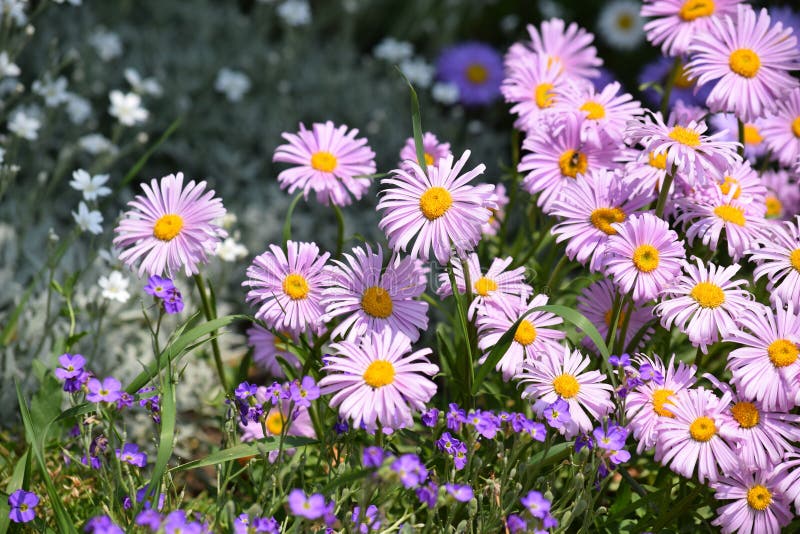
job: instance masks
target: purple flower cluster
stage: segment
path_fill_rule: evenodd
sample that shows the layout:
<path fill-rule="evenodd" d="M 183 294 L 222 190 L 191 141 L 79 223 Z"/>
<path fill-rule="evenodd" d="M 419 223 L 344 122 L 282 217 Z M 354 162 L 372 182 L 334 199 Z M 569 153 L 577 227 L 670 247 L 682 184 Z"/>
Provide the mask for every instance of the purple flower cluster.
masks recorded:
<path fill-rule="evenodd" d="M 202 521 L 202 517 L 198 512 L 190 516 L 183 510 L 175 510 L 165 515 L 159 513 L 151 508 L 148 508 L 140 512 L 135 519 L 135 524 L 148 529 L 153 533 L 162 531 L 166 533 L 197 534 L 203 534 L 211 532 L 209 524 Z M 97 534 L 104 531 L 93 531 Z"/>
<path fill-rule="evenodd" d="M 456 469 L 459 470 L 463 469 L 466 465 L 468 461 L 467 452 L 467 448 L 465 444 L 452 436 L 449 432 L 444 432 L 436 442 L 436 446 L 441 450 L 445 451 L 453 458 Z"/>
<path fill-rule="evenodd" d="M 161 419 L 160 414 L 160 399 L 159 395 L 143 396 L 156 390 L 155 387 L 149 386 L 138 390 L 138 394 L 140 398 L 139 405 L 149 411 L 152 419 L 156 423 L 160 423 Z"/>
<path fill-rule="evenodd" d="M 523 413 L 501 411 L 496 414 L 490 411 L 480 410 L 470 411 L 469 415 L 455 403 L 450 403 L 449 408 L 445 416 L 446 427 L 453 432 L 460 432 L 464 424 L 469 424 L 482 438 L 493 439 L 502 428 L 502 424 L 506 423 L 514 433 L 527 433 L 536 441 L 545 441 L 545 428 L 543 424 L 530 420 Z M 423 422 L 426 426 L 433 427 L 437 425 L 439 410 L 432 409 L 422 415 Z"/>
<path fill-rule="evenodd" d="M 89 379 L 87 386 L 87 391 L 86 400 L 92 402 L 98 402 L 115 403 L 121 399 L 123 391 L 120 382 L 113 377 L 107 377 L 101 381 L 96 378 Z"/>
<path fill-rule="evenodd" d="M 539 491 L 531 490 L 526 496 L 521 499 L 521 503 L 535 520 L 539 520 L 544 529 L 554 528 L 558 525 L 558 521 L 550 515 L 551 502 L 547 499 Z"/>
<path fill-rule="evenodd" d="M 664 381 L 664 375 L 647 362 L 641 364 L 638 369 L 632 365 L 628 354 L 624 354 L 618 357 L 610 355 L 609 360 L 610 364 L 621 369 L 621 384 L 617 390 L 617 395 L 621 398 L 625 398 L 630 391 L 648 382 L 653 382 L 659 385 L 663 385 Z"/>
<path fill-rule="evenodd" d="M 89 449 L 89 456 L 84 455 L 81 459 L 82 464 L 90 467 L 95 470 L 100 469 L 102 464 L 101 457 L 108 448 L 108 438 L 103 435 L 99 435 L 94 438 L 90 444 Z"/>
<path fill-rule="evenodd" d="M 145 292 L 161 302 L 166 313 L 171 314 L 179 313 L 183 310 L 184 306 L 181 294 L 175 286 L 172 280 L 168 278 L 163 278 L 156 275 L 149 276 L 148 282 L 144 287 Z"/>
<path fill-rule="evenodd" d="M 8 498 L 8 504 L 10 509 L 9 514 L 9 518 L 16 523 L 26 523 L 33 520 L 36 517 L 35 508 L 39 503 L 39 498 L 35 493 L 26 491 L 22 489 L 18 489 L 11 494 Z"/>
<path fill-rule="evenodd" d="M 547 405 L 543 413 L 548 425 L 562 433 L 571 434 L 575 432 L 577 427 L 570 414 L 570 408 L 568 403 L 560 397 L 554 402 Z"/>
<path fill-rule="evenodd" d="M 391 470 L 397 474 L 404 487 L 408 489 L 416 488 L 422 484 L 427 480 L 429 472 L 419 457 L 416 454 L 410 453 L 397 457 L 391 465 Z"/>
<path fill-rule="evenodd" d="M 374 505 L 369 505 L 365 511 L 363 521 L 359 521 L 361 513 L 361 507 L 355 506 L 351 518 L 356 530 L 362 534 L 366 534 L 370 531 L 379 531 L 382 524 L 378 508 Z"/>
<path fill-rule="evenodd" d="M 333 501 L 327 502 L 323 495 L 316 493 L 309 496 L 301 489 L 296 488 L 289 493 L 288 502 L 291 513 L 296 516 L 312 520 L 323 519 L 327 526 L 332 527 L 336 522 L 336 518 L 334 514 L 335 504 Z"/>
<path fill-rule="evenodd" d="M 591 449 L 596 445 L 596 453 L 601 457 L 601 461 L 598 471 L 598 477 L 602 479 L 609 474 L 609 470 L 620 464 L 628 461 L 631 456 L 624 448 L 629 432 L 626 428 L 618 425 L 610 421 L 605 428 L 601 425 L 594 429 L 592 435 L 593 439 L 587 439 L 587 446 Z"/>
<path fill-rule="evenodd" d="M 235 520 L 233 525 L 234 529 L 234 534 L 248 534 L 252 532 L 259 533 L 276 534 L 280 534 L 280 525 L 274 517 L 256 517 L 252 518 L 246 513 L 241 513 Z"/>
<path fill-rule="evenodd" d="M 128 443 L 123 445 L 122 449 L 116 449 L 116 456 L 123 462 L 139 467 L 144 467 L 147 463 L 147 454 L 139 451 L 138 445 L 132 443 Z"/>
<path fill-rule="evenodd" d="M 275 382 L 271 385 L 266 387 L 260 387 L 245 381 L 239 384 L 234 392 L 234 401 L 237 407 L 242 424 L 246 426 L 248 422 L 257 422 L 263 416 L 268 403 L 275 407 L 284 401 L 288 401 L 298 408 L 306 408 L 310 406 L 312 401 L 320 397 L 320 390 L 314 379 L 308 375 L 303 378 L 284 383 Z"/>
<path fill-rule="evenodd" d="M 58 359 L 60 367 L 56 368 L 54 373 L 57 379 L 64 382 L 63 390 L 72 394 L 80 390 L 90 377 L 90 373 L 84 369 L 86 361 L 84 357 L 80 354 L 72 354 L 64 353 Z"/>
<path fill-rule="evenodd" d="M 474 497 L 474 493 L 471 486 L 467 485 L 453 484 L 449 483 L 445 485 L 446 492 L 453 497 L 456 501 L 461 502 L 468 502 Z"/>
<path fill-rule="evenodd" d="M 97 516 L 89 520 L 84 527 L 84 531 L 91 534 L 124 534 L 125 531 L 119 526 L 113 522 L 109 516 L 105 515 Z"/>

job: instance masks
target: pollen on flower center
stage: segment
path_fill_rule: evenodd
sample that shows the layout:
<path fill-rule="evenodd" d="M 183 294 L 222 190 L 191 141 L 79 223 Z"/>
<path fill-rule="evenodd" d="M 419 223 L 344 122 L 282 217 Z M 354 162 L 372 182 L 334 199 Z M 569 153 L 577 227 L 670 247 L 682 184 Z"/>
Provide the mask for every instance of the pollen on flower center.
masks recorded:
<path fill-rule="evenodd" d="M 574 397 L 579 393 L 580 385 L 574 376 L 565 373 L 556 377 L 553 381 L 553 387 L 556 393 L 561 397 L 565 399 L 569 399 Z"/>
<path fill-rule="evenodd" d="M 678 13 L 679 16 L 683 21 L 690 22 L 702 17 L 706 17 L 715 13 L 715 5 L 713 0 L 687 0 L 680 9 Z"/>
<path fill-rule="evenodd" d="M 598 208 L 593 211 L 590 216 L 591 223 L 598 229 L 608 235 L 616 235 L 618 231 L 611 226 L 612 223 L 620 223 L 626 221 L 626 214 L 619 208 L 613 207 L 615 208 Z"/>
<path fill-rule="evenodd" d="M 700 134 L 690 129 L 678 125 L 673 127 L 669 134 L 669 137 L 674 140 L 683 145 L 693 148 L 700 146 Z"/>
<path fill-rule="evenodd" d="M 483 65 L 475 63 L 468 66 L 466 70 L 466 76 L 468 80 L 472 83 L 477 84 L 481 84 L 485 82 L 488 78 L 488 70 Z"/>
<path fill-rule="evenodd" d="M 772 502 L 772 494 L 764 485 L 755 485 L 747 491 L 747 503 L 753 510 L 762 511 L 768 508 Z"/>
<path fill-rule="evenodd" d="M 650 152 L 648 159 L 649 159 L 649 165 L 652 167 L 657 168 L 662 170 L 666 170 L 666 163 L 667 157 L 666 152 L 655 154 L 654 152 Z"/>
<path fill-rule="evenodd" d="M 653 392 L 652 395 L 653 408 L 654 412 L 660 416 L 664 417 L 675 418 L 674 414 L 669 410 L 665 408 L 665 404 L 673 404 L 670 402 L 670 398 L 674 393 L 674 391 L 669 389 L 658 389 Z"/>
<path fill-rule="evenodd" d="M 391 362 L 384 360 L 375 360 L 368 366 L 363 375 L 365 382 L 370 386 L 374 388 L 379 388 L 394 383 L 395 370 Z"/>
<path fill-rule="evenodd" d="M 293 273 L 285 277 L 282 284 L 282 288 L 285 294 L 293 300 L 298 300 L 305 299 L 309 292 L 309 287 L 306 279 L 301 274 Z"/>
<path fill-rule="evenodd" d="M 270 433 L 274 435 L 278 435 L 282 433 L 283 428 L 285 420 L 282 415 L 279 411 L 275 411 L 275 412 L 269 415 L 266 420 L 266 425 L 267 429 Z"/>
<path fill-rule="evenodd" d="M 766 217 L 777 217 L 781 215 L 783 211 L 783 207 L 781 201 L 775 196 L 770 195 L 765 198 L 766 210 Z"/>
<path fill-rule="evenodd" d="M 710 418 L 706 416 L 700 416 L 692 422 L 689 429 L 691 437 L 696 441 L 705 442 L 709 441 L 716 434 L 717 430 L 714 421 Z"/>
<path fill-rule="evenodd" d="M 732 414 L 734 418 L 739 424 L 741 428 L 749 429 L 757 425 L 760 420 L 760 415 L 758 410 L 753 403 L 742 401 L 734 404 L 731 409 Z"/>
<path fill-rule="evenodd" d="M 787 339 L 777 339 L 770 344 L 767 349 L 768 356 L 773 365 L 779 368 L 786 367 L 793 364 L 797 359 L 800 351 L 795 343 Z"/>
<path fill-rule="evenodd" d="M 657 268 L 659 264 L 659 253 L 657 249 L 651 245 L 647 244 L 638 246 L 634 251 L 633 256 L 633 262 L 636 268 L 641 272 L 647 273 L 651 272 Z"/>
<path fill-rule="evenodd" d="M 799 248 L 792 251 L 790 255 L 790 261 L 793 268 L 799 272 L 800 272 L 800 248 Z"/>
<path fill-rule="evenodd" d="M 603 105 L 597 102 L 591 101 L 586 101 L 579 109 L 588 113 L 587 119 L 592 120 L 597 120 L 601 119 L 605 117 L 605 109 Z"/>
<path fill-rule="evenodd" d="M 751 78 L 755 77 L 761 65 L 760 57 L 752 50 L 745 48 L 741 48 L 732 52 L 729 57 L 729 66 L 732 71 L 741 76 L 747 78 Z"/>
<path fill-rule="evenodd" d="M 763 139 L 758 129 L 755 125 L 751 124 L 744 124 L 744 140 L 745 144 L 750 145 L 758 145 L 762 143 Z"/>
<path fill-rule="evenodd" d="M 434 159 L 432 155 L 426 152 L 423 155 L 425 163 L 429 166 L 434 164 Z"/>
<path fill-rule="evenodd" d="M 534 342 L 537 336 L 537 332 L 535 326 L 527 320 L 523 319 L 518 326 L 514 336 L 514 341 L 522 345 L 527 346 Z"/>
<path fill-rule="evenodd" d="M 734 199 L 738 199 L 741 195 L 741 188 L 738 181 L 734 178 L 730 176 L 725 176 L 723 182 L 719 185 L 722 194 L 726 196 L 729 195 L 732 189 L 734 190 L 733 197 Z"/>
<path fill-rule="evenodd" d="M 183 220 L 181 216 L 176 214 L 166 214 L 159 218 L 154 225 L 153 232 L 154 237 L 162 241 L 170 241 L 176 237 L 179 234 L 183 227 Z"/>
<path fill-rule="evenodd" d="M 584 174 L 587 171 L 588 163 L 586 155 L 576 150 L 571 149 L 564 152 L 559 158 L 559 165 L 562 175 L 572 178 L 575 178 L 578 173 Z"/>
<path fill-rule="evenodd" d="M 429 220 L 434 220 L 444 215 L 451 206 L 453 201 L 449 191 L 442 187 L 434 186 L 423 193 L 420 199 L 420 208 L 424 216 Z"/>
<path fill-rule="evenodd" d="M 481 277 L 475 282 L 474 287 L 475 291 L 481 296 L 487 296 L 491 292 L 496 290 L 498 286 L 496 282 L 489 278 L 485 277 Z"/>
<path fill-rule="evenodd" d="M 681 66 L 674 82 L 674 86 L 678 88 L 685 89 L 690 88 L 694 86 L 694 79 L 689 78 L 685 66 Z"/>
<path fill-rule="evenodd" d="M 725 204 L 717 207 L 714 210 L 715 215 L 725 222 L 735 224 L 739 226 L 745 226 L 746 222 L 743 210 L 738 207 Z"/>
<path fill-rule="evenodd" d="M 336 167 L 338 162 L 336 157 L 332 153 L 325 151 L 318 151 L 311 155 L 311 166 L 316 170 L 323 172 L 332 172 Z"/>
<path fill-rule="evenodd" d="M 709 282 L 700 282 L 690 291 L 690 295 L 702 308 L 716 308 L 725 303 L 725 295 L 722 289 L 716 284 Z"/>
<path fill-rule="evenodd" d="M 365 313 L 376 318 L 384 319 L 390 316 L 393 310 L 393 303 L 388 291 L 381 287 L 377 286 L 373 286 L 366 289 L 363 294 L 361 301 L 361 306 Z"/>
<path fill-rule="evenodd" d="M 541 83 L 536 86 L 534 93 L 534 99 L 537 106 L 542 109 L 548 108 L 553 105 L 554 101 L 553 93 L 551 92 L 554 86 L 550 83 Z"/>
<path fill-rule="evenodd" d="M 618 16 L 617 23 L 618 27 L 623 30 L 629 30 L 633 25 L 633 17 L 628 13 L 623 13 Z"/>
<path fill-rule="evenodd" d="M 791 128 L 793 133 L 796 137 L 800 138 L 800 115 L 793 120 Z"/>

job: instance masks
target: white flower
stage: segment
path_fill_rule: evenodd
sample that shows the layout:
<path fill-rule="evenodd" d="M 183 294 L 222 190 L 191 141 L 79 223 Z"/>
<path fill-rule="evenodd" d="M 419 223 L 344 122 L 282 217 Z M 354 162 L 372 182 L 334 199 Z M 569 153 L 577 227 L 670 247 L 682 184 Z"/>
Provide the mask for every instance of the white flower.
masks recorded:
<path fill-rule="evenodd" d="M 67 80 L 62 75 L 53 81 L 47 74 L 43 80 L 34 80 L 32 87 L 33 92 L 43 97 L 47 107 L 56 107 L 67 100 L 68 96 L 67 89 Z"/>
<path fill-rule="evenodd" d="M 11 62 L 7 52 L 3 51 L 4 52 L 0 52 L 0 78 L 9 77 L 15 77 L 19 76 L 21 72 L 19 68 L 15 63 Z"/>
<path fill-rule="evenodd" d="M 249 91 L 251 84 L 249 77 L 245 73 L 226 68 L 222 68 L 218 73 L 214 84 L 215 90 L 226 95 L 226 97 L 229 101 L 234 102 L 241 100 L 244 94 Z"/>
<path fill-rule="evenodd" d="M 89 42 L 103 61 L 108 61 L 122 54 L 122 44 L 120 38 L 116 33 L 108 31 L 104 28 L 100 27 L 89 37 Z"/>
<path fill-rule="evenodd" d="M 1 166 L 4 161 L 5 152 L 5 149 L 0 147 L 0 164 Z"/>
<path fill-rule="evenodd" d="M 400 70 L 413 85 L 425 88 L 429 87 L 433 79 L 435 70 L 433 66 L 429 64 L 422 58 L 408 59 L 401 62 L 399 66 Z"/>
<path fill-rule="evenodd" d="M 460 92 L 458 87 L 456 84 L 444 82 L 436 82 L 432 88 L 432 95 L 435 100 L 443 104 L 448 105 L 454 104 L 459 101 Z"/>
<path fill-rule="evenodd" d="M 132 126 L 139 122 L 143 122 L 149 117 L 149 112 L 141 106 L 141 99 L 139 95 L 135 93 L 123 93 L 117 90 L 112 90 L 109 96 L 111 103 L 109 109 L 109 113 L 118 119 L 122 125 Z"/>
<path fill-rule="evenodd" d="M 72 93 L 68 93 L 66 109 L 72 123 L 78 125 L 83 124 L 91 115 L 92 108 L 90 102 L 85 98 L 77 94 Z"/>
<path fill-rule="evenodd" d="M 111 143 L 111 141 L 102 135 L 94 133 L 96 134 L 89 134 L 80 138 L 78 143 L 81 148 L 90 154 L 95 155 L 106 152 L 110 153 L 114 153 L 117 151 L 117 147 Z"/>
<path fill-rule="evenodd" d="M 291 26 L 301 26 L 309 24 L 311 21 L 311 12 L 309 4 L 306 0 L 287 0 L 276 9 L 277 14 L 283 19 L 285 23 Z"/>
<path fill-rule="evenodd" d="M 413 46 L 410 42 L 404 41 L 400 41 L 392 37 L 386 37 L 373 49 L 373 54 L 376 58 L 385 60 L 393 63 L 397 63 L 403 60 L 408 59 L 413 55 Z"/>
<path fill-rule="evenodd" d="M 224 261 L 229 262 L 234 262 L 248 255 L 248 249 L 243 245 L 236 242 L 234 238 L 230 237 L 217 244 L 215 255 Z"/>
<path fill-rule="evenodd" d="M 25 12 L 26 0 L 0 0 L 0 12 L 8 16 L 12 20 L 14 21 L 15 25 L 19 27 L 24 26 L 27 22 L 27 16 Z"/>
<path fill-rule="evenodd" d="M 146 78 L 142 78 L 138 71 L 132 68 L 126 68 L 124 72 L 125 78 L 131 86 L 134 92 L 141 94 L 148 94 L 157 97 L 162 96 L 162 88 L 159 82 L 154 77 Z"/>
<path fill-rule="evenodd" d="M 110 195 L 111 189 L 103 185 L 109 180 L 109 174 L 104 174 L 92 176 L 86 171 L 82 169 L 78 169 L 72 173 L 73 180 L 68 183 L 76 190 L 81 191 L 85 200 L 94 200 L 100 197 Z"/>
<path fill-rule="evenodd" d="M 641 2 L 632 0 L 618 0 L 604 6 L 599 15 L 598 22 L 598 29 L 600 34 L 609 45 L 620 50 L 633 50 L 644 40 L 643 20 L 640 14 Z"/>
<path fill-rule="evenodd" d="M 73 217 L 82 231 L 88 231 L 91 233 L 96 235 L 102 233 L 102 228 L 101 224 L 103 220 L 103 216 L 99 211 L 93 210 L 90 211 L 85 202 L 81 201 L 78 208 L 78 212 L 72 212 Z"/>
<path fill-rule="evenodd" d="M 19 137 L 32 141 L 38 139 L 38 131 L 41 126 L 41 122 L 36 118 L 23 111 L 17 111 L 12 117 L 8 124 L 8 130 L 10 131 Z"/>
<path fill-rule="evenodd" d="M 102 290 L 102 296 L 107 299 L 114 300 L 124 303 L 128 301 L 130 297 L 128 290 L 129 280 L 122 275 L 119 271 L 112 271 L 109 276 L 101 276 L 98 281 L 98 285 Z"/>

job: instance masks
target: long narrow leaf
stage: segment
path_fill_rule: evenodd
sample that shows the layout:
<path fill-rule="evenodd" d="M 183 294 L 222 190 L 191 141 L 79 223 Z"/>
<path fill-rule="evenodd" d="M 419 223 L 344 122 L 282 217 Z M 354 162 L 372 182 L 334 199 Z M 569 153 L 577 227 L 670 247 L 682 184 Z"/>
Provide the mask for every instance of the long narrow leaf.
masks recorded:
<path fill-rule="evenodd" d="M 172 455 L 176 420 L 176 399 L 172 373 L 167 373 L 162 383 L 162 389 L 160 401 L 161 417 L 161 428 L 156 460 L 147 492 L 155 507 L 160 491 L 162 479 L 167 470 L 168 462 Z"/>
<path fill-rule="evenodd" d="M 151 145 L 127 173 L 116 189 L 118 189 L 126 185 L 135 178 L 135 177 L 144 166 L 153 154 L 178 128 L 182 122 L 182 118 L 178 116 L 170 125 L 159 138 L 156 142 Z"/>
<path fill-rule="evenodd" d="M 259 455 L 266 451 L 273 451 L 278 450 L 280 443 L 279 439 L 273 437 L 242 444 L 215 452 L 203 458 L 186 463 L 173 468 L 170 472 L 176 472 L 214 465 L 241 458 Z M 294 448 L 317 443 L 317 440 L 301 437 L 288 436 L 284 438 L 283 444 L 284 448 Z"/>
<path fill-rule="evenodd" d="M 425 174 L 427 174 L 427 167 L 425 157 L 425 152 L 423 144 L 423 136 L 421 122 L 421 116 L 418 96 L 413 86 L 406 76 L 398 68 L 397 70 L 405 81 L 409 88 L 410 94 L 412 121 L 412 128 L 417 161 Z"/>
<path fill-rule="evenodd" d="M 291 224 L 293 213 L 299 201 L 303 196 L 303 192 L 299 192 L 294 198 L 290 204 L 286 214 L 286 218 L 284 223 L 282 235 L 283 235 L 284 247 L 288 241 L 291 240 Z"/>
<path fill-rule="evenodd" d="M 521 322 L 534 310 L 527 311 L 520 317 L 512 325 L 500 338 L 490 352 L 486 359 L 479 368 L 472 387 L 472 395 L 477 394 L 484 382 L 489 372 L 495 369 L 496 365 L 502 358 L 510 347 L 517 330 Z"/>
<path fill-rule="evenodd" d="M 606 361 L 610 354 L 609 350 L 597 329 L 585 316 L 573 309 L 560 305 L 545 305 L 534 309 L 534 311 L 547 311 L 556 314 L 571 323 L 588 336 L 595 344 Z"/>

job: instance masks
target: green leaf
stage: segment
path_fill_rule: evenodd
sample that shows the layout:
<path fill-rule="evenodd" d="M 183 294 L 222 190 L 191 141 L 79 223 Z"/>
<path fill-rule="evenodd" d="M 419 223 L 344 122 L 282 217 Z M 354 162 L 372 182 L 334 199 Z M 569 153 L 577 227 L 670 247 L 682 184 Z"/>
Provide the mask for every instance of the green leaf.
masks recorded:
<path fill-rule="evenodd" d="M 287 242 L 291 239 L 291 226 L 292 216 L 296 206 L 301 198 L 303 197 L 303 193 L 299 192 L 294 198 L 290 204 L 286 214 L 286 217 L 283 228 L 283 236 L 284 248 Z"/>
<path fill-rule="evenodd" d="M 489 372 L 493 371 L 498 363 L 502 358 L 510 347 L 517 330 L 521 322 L 531 313 L 540 308 L 536 308 L 527 311 L 521 316 L 514 323 L 500 338 L 492 349 L 484 362 L 480 365 L 472 387 L 472 394 L 475 395 L 483 385 Z"/>
<path fill-rule="evenodd" d="M 419 102 L 417 94 L 412 84 L 399 68 L 397 68 L 398 71 L 408 85 L 410 93 L 411 110 L 412 118 L 412 128 L 417 160 L 424 173 L 427 174 L 427 168 L 423 143 L 423 133 L 421 123 L 421 116 Z"/>
<path fill-rule="evenodd" d="M 55 420 L 61 412 L 60 408 L 63 396 L 61 383 L 49 372 L 42 377 L 39 389 L 31 400 L 30 411 L 32 423 L 36 429 L 42 429 Z"/>
<path fill-rule="evenodd" d="M 203 458 L 186 463 L 171 469 L 171 472 L 176 472 L 214 465 L 241 458 L 256 456 L 265 452 L 278 450 L 281 440 L 271 437 L 242 444 L 215 452 Z M 317 440 L 301 437 L 285 436 L 283 442 L 284 449 L 304 446 L 317 443 Z"/>
<path fill-rule="evenodd" d="M 65 421 L 71 418 L 76 417 L 90 413 L 94 412 L 96 409 L 96 404 L 87 402 L 73 407 L 66 410 L 56 417 L 54 422 Z"/>
<path fill-rule="evenodd" d="M 531 311 L 545 311 L 553 313 L 561 317 L 571 323 L 591 338 L 606 361 L 610 355 L 609 349 L 607 347 L 605 342 L 595 326 L 583 315 L 575 310 L 562 305 L 544 305 Z"/>
<path fill-rule="evenodd" d="M 182 122 L 182 118 L 178 116 L 170 125 L 154 144 L 153 143 L 137 161 L 124 177 L 120 183 L 115 189 L 118 190 L 131 182 L 147 162 L 155 151 L 178 129 Z"/>
<path fill-rule="evenodd" d="M 176 395 L 170 365 L 169 371 L 162 382 L 162 390 L 160 400 L 161 427 L 156 460 L 151 479 L 147 487 L 147 497 L 152 499 L 153 506 L 157 503 L 163 477 L 167 470 L 168 462 L 172 455 L 176 420 Z"/>
<path fill-rule="evenodd" d="M 560 443 L 555 445 L 530 457 L 528 464 L 536 465 L 540 468 L 557 463 L 569 456 L 574 448 L 574 441 L 568 441 L 570 442 Z"/>

